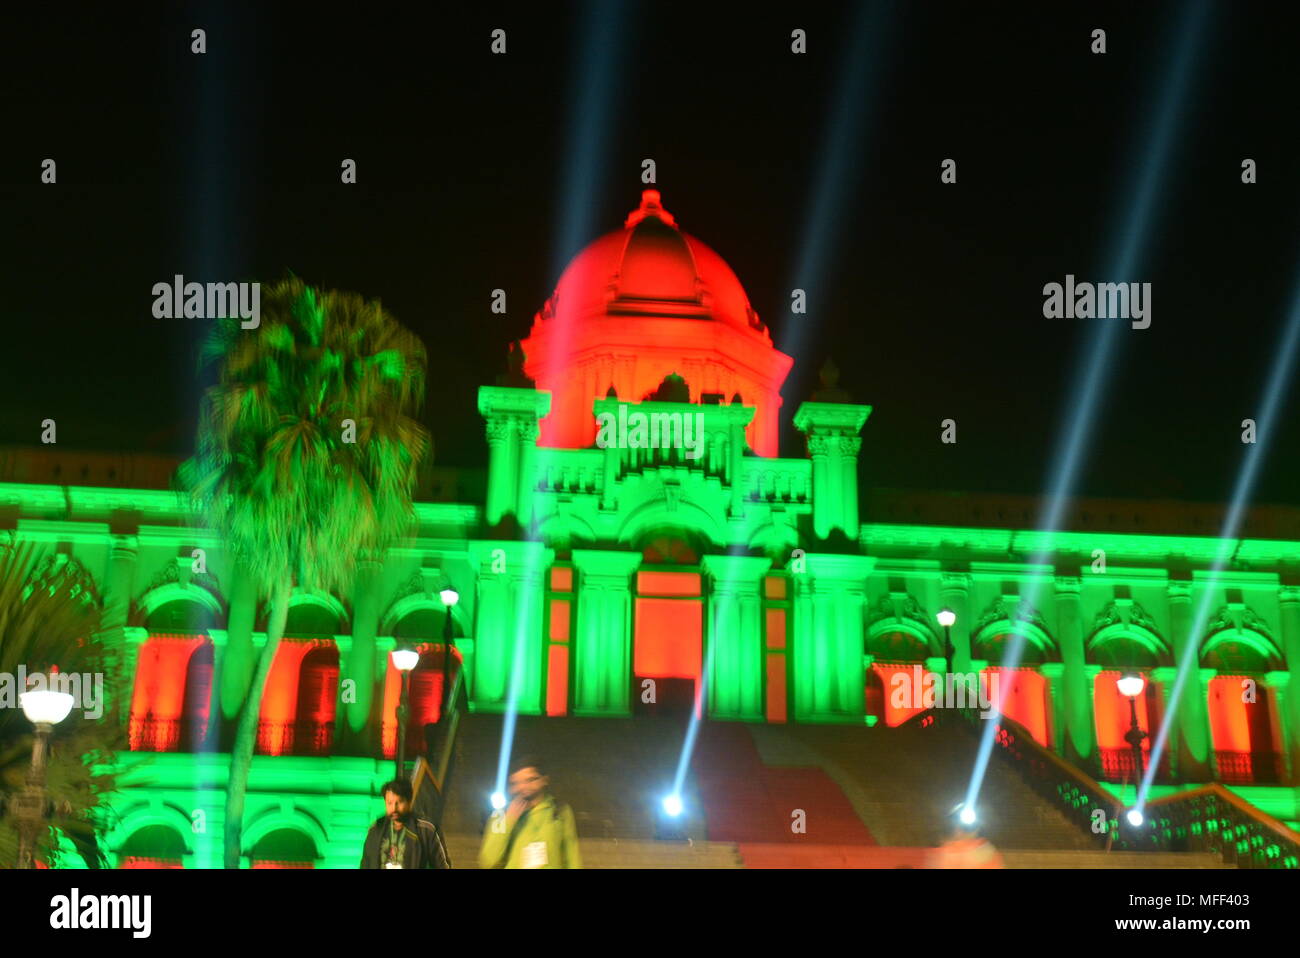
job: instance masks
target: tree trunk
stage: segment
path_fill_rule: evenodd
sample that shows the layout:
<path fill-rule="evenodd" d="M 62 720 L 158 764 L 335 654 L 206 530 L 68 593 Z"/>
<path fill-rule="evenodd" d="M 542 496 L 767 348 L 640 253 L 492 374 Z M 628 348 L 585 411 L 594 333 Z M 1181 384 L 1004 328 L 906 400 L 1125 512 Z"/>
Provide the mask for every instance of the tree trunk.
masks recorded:
<path fill-rule="evenodd" d="M 230 757 L 225 814 L 224 841 L 224 868 L 239 869 L 242 847 L 242 820 L 249 773 L 255 745 L 264 686 L 283 634 L 287 618 L 288 601 L 291 588 L 290 576 L 286 574 L 276 586 L 273 594 L 266 642 L 262 651 L 240 715 L 235 741 Z"/>

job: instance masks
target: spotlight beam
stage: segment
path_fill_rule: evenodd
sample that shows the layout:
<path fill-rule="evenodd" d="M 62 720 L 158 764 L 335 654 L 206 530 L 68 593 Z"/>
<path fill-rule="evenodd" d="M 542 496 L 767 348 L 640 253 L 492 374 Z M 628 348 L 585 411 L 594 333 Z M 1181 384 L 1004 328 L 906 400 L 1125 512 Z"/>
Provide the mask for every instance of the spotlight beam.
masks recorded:
<path fill-rule="evenodd" d="M 566 140 L 569 161 L 563 172 L 559 194 L 562 202 L 553 249 L 552 274 L 558 277 L 564 265 L 591 232 L 597 204 L 608 163 L 610 116 L 620 75 L 617 64 L 625 62 L 626 24 L 630 4 L 590 2 L 577 17 L 583 31 L 578 56 L 570 73 L 568 100 L 571 105 Z M 511 673 L 498 760 L 495 792 L 504 794 L 516 727 L 529 608 L 521 604 L 516 617 Z M 561 366 L 566 366 L 570 357 L 571 323 L 559 317 L 554 332 L 556 343 L 553 352 Z M 541 549 L 530 550 L 525 581 L 532 582 L 538 571 Z M 532 530 L 525 530 L 526 541 L 539 542 L 539 536 Z M 539 497 L 534 490 L 534 517 Z"/>
<path fill-rule="evenodd" d="M 1161 190 L 1159 181 L 1173 146 L 1193 72 L 1192 68 L 1211 8 L 1205 0 L 1185 9 L 1177 39 L 1173 63 L 1165 78 L 1158 118 L 1150 137 L 1135 188 L 1126 207 L 1130 214 L 1119 236 L 1119 245 L 1111 260 L 1108 278 L 1115 281 L 1134 275 L 1148 238 Z M 1058 532 L 1097 418 L 1099 399 L 1109 378 L 1119 326 L 1111 319 L 1093 332 L 1087 356 L 1072 392 L 1066 429 L 1055 456 L 1047 500 L 1038 527 L 1047 534 L 1029 564 L 1037 569 L 1050 563 L 1055 550 L 1054 535 Z M 975 806 L 995 741 L 997 722 L 989 722 L 983 731 L 966 797 L 966 805 Z M 1021 663 L 1028 621 L 1017 613 L 1002 665 L 1004 669 L 1013 670 Z M 1022 598 L 1028 607 L 1036 607 L 1045 576 L 1035 575 Z"/>
<path fill-rule="evenodd" d="M 813 326 L 823 314 L 828 297 L 812 292 L 821 290 L 834 258 L 835 241 L 840 234 L 857 182 L 855 159 L 862 155 L 861 143 L 868 115 L 874 107 L 877 79 L 873 74 L 885 60 L 884 21 L 891 5 L 860 3 L 840 60 L 843 69 L 839 79 L 836 99 L 824 128 L 820 157 L 798 249 L 801 253 L 789 288 L 802 288 L 814 298 L 812 311 L 797 322 L 786 321 L 780 349 L 796 359 L 794 369 L 800 369 L 799 360 Z"/>
<path fill-rule="evenodd" d="M 1220 530 L 1219 547 L 1207 579 L 1203 585 L 1188 640 L 1184 648 L 1170 695 L 1170 707 L 1152 743 L 1150 755 L 1137 797 L 1136 808 L 1140 811 L 1144 806 L 1167 743 L 1171 721 L 1176 715 L 1188 677 L 1196 668 L 1200 650 L 1200 640 L 1209 621 L 1219 575 L 1235 556 L 1240 546 L 1238 538 L 1245 511 L 1251 501 L 1259 470 L 1270 446 L 1278 409 L 1287 393 L 1300 342 L 1300 282 L 1297 282 L 1286 327 L 1261 397 L 1261 412 L 1257 418 L 1257 442 L 1246 445 L 1243 462 L 1234 487 L 1229 509 Z"/>

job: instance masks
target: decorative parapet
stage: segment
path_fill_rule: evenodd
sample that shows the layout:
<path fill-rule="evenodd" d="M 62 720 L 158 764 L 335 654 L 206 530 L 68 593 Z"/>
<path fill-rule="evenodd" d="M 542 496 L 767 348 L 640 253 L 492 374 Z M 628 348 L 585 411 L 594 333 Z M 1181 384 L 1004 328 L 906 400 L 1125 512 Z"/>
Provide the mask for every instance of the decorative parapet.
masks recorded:
<path fill-rule="evenodd" d="M 773 504 L 810 503 L 812 498 L 812 462 L 806 459 L 770 459 L 746 458 L 742 464 L 740 483 L 745 501 L 755 501 Z"/>
<path fill-rule="evenodd" d="M 604 452 L 600 450 L 583 449 L 577 450 L 546 448 L 537 449 L 536 468 L 536 490 L 543 493 L 600 495 L 603 491 L 605 482 Z"/>

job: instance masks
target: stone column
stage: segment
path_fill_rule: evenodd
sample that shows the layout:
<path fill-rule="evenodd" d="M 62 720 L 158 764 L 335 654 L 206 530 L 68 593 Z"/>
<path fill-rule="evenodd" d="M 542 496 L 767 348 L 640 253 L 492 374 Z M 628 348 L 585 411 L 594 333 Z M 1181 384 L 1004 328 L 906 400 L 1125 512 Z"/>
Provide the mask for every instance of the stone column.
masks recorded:
<path fill-rule="evenodd" d="M 1046 662 L 1039 665 L 1039 673 L 1047 679 L 1049 695 L 1048 730 L 1053 749 L 1063 757 L 1066 753 L 1066 742 L 1069 737 L 1067 729 L 1066 709 L 1064 705 L 1064 667 L 1062 663 L 1054 662 Z"/>
<path fill-rule="evenodd" d="M 1083 624 L 1079 598 L 1080 578 L 1072 576 L 1060 576 L 1055 579 L 1055 593 L 1057 620 L 1057 634 L 1063 668 L 1060 704 L 1062 711 L 1057 727 L 1060 732 L 1060 740 L 1056 743 L 1059 752 L 1070 762 L 1084 769 L 1093 769 L 1096 763 L 1096 743 L 1093 698 L 1087 681 Z"/>
<path fill-rule="evenodd" d="M 574 657 L 573 714 L 580 716 L 626 716 L 631 714 L 632 656 L 632 601 L 630 577 L 641 562 L 641 553 L 616 551 L 576 550 L 572 550 L 572 561 L 579 574 L 577 589 L 576 630 L 572 643 Z"/>
<path fill-rule="evenodd" d="M 536 419 L 529 420 L 519 419 L 515 425 L 516 459 L 517 475 L 516 512 L 520 525 L 527 529 L 532 521 L 534 500 L 537 488 L 536 463 L 537 441 L 539 433 L 539 426 Z"/>
<path fill-rule="evenodd" d="M 731 486 L 730 515 L 741 517 L 744 513 L 744 500 L 747 491 L 743 482 L 744 451 L 746 447 L 745 423 L 733 417 L 729 420 L 727 450 L 730 457 L 729 471 L 731 478 Z"/>
<path fill-rule="evenodd" d="M 794 575 L 796 632 L 792 642 L 795 720 L 825 722 L 862 722 L 865 709 L 863 656 L 865 651 L 864 620 L 865 582 L 876 561 L 874 557 L 846 555 L 810 554 L 806 556 L 807 573 Z"/>
<path fill-rule="evenodd" d="M 119 718 L 125 723 L 129 716 L 135 669 L 136 643 L 127 643 L 125 631 L 134 584 L 138 555 L 138 537 L 134 534 L 113 535 L 108 569 L 105 584 L 105 608 L 102 620 L 103 636 L 113 667 L 120 670 L 119 674 L 123 684 L 121 688 L 106 687 L 103 707 L 107 710 L 122 697 Z"/>
<path fill-rule="evenodd" d="M 1187 659 L 1187 673 L 1177 700 L 1170 699 L 1169 707 L 1175 710 L 1175 728 L 1177 732 L 1177 750 L 1173 753 L 1178 765 L 1180 780 L 1194 782 L 1211 780 L 1213 773 L 1212 745 L 1208 720 L 1206 691 L 1199 666 L 1200 636 L 1192 636 L 1191 583 L 1183 581 L 1172 581 L 1168 587 L 1170 626 L 1175 664 L 1182 670 Z"/>
<path fill-rule="evenodd" d="M 837 443 L 840 473 L 840 493 L 842 500 L 841 510 L 844 520 L 846 533 L 852 538 L 856 538 L 859 530 L 859 512 L 857 475 L 858 459 L 862 442 L 861 438 L 856 436 L 840 436 Z"/>
<path fill-rule="evenodd" d="M 1278 753 L 1280 765 L 1278 771 L 1280 782 L 1295 783 L 1297 767 L 1292 761 L 1295 744 L 1294 737 L 1287 726 L 1288 711 L 1291 707 L 1289 691 L 1291 673 L 1287 671 L 1272 671 L 1263 676 L 1262 687 L 1258 692 L 1268 702 L 1273 750 Z"/>
<path fill-rule="evenodd" d="M 851 540 L 856 540 L 859 532 L 857 509 L 857 457 L 861 442 L 857 438 L 871 411 L 869 406 L 843 403 L 804 402 L 794 416 L 794 425 L 807 436 L 808 452 L 812 460 L 813 525 L 816 536 L 824 540 L 837 530 Z"/>
<path fill-rule="evenodd" d="M 706 555 L 701 563 L 704 571 L 710 578 L 705 655 L 709 668 L 706 676 L 708 713 L 711 718 L 748 721 L 765 720 L 763 621 L 761 582 L 771 563 L 767 558 L 724 555 Z"/>
<path fill-rule="evenodd" d="M 1284 586 L 1279 591 L 1280 604 L 1281 636 L 1285 663 L 1290 676 L 1300 675 L 1300 587 Z M 1292 783 L 1300 783 L 1300 689 L 1286 689 L 1282 696 L 1283 702 L 1279 713 L 1280 725 L 1284 728 Z"/>
<path fill-rule="evenodd" d="M 536 485 L 535 454 L 538 423 L 550 410 L 551 396 L 549 392 L 512 387 L 482 386 L 479 391 L 478 408 L 486 423 L 486 435 L 489 448 L 489 468 L 485 520 L 490 527 L 508 515 L 514 515 L 521 525 L 527 525 L 531 519 L 532 497 Z"/>
<path fill-rule="evenodd" d="M 542 712 L 542 669 L 545 656 L 545 639 L 543 627 L 544 576 L 554 557 L 554 552 L 533 541 L 472 541 L 468 550 L 477 575 L 474 671 L 472 704 L 475 710 L 506 712 L 513 693 L 516 710 L 527 715 Z"/>
<path fill-rule="evenodd" d="M 485 509 L 485 520 L 488 525 L 495 525 L 505 515 L 514 511 L 516 490 L 510 479 L 514 478 L 511 461 L 512 441 L 512 429 L 509 420 L 492 420 L 486 424 L 486 437 L 489 449 L 488 484 Z"/>
<path fill-rule="evenodd" d="M 826 539 L 833 529 L 834 507 L 817 507 L 824 501 L 831 503 L 831 477 L 829 455 L 830 440 L 825 437 L 810 436 L 807 441 L 808 454 L 812 462 L 812 483 L 814 503 L 814 532 L 818 539 Z"/>

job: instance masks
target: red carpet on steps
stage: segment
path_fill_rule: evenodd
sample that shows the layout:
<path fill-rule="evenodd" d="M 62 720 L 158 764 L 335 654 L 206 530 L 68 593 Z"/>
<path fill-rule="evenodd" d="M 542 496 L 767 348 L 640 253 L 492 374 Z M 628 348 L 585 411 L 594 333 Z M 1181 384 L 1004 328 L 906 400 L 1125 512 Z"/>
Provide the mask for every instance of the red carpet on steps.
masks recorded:
<path fill-rule="evenodd" d="M 875 846 L 875 842 L 841 790 L 825 772 L 815 767 L 769 767 L 764 765 L 745 726 L 731 723 L 705 723 L 701 726 L 692 762 L 705 814 L 709 840 L 778 847 L 769 852 L 759 847 L 752 852 L 758 857 L 770 859 L 777 850 L 795 852 L 795 846 Z M 791 861 L 786 867 L 815 867 L 811 847 L 798 849 L 799 865 Z M 805 812 L 805 833 L 792 832 L 793 813 L 797 808 Z M 873 867 L 842 862 L 845 852 L 837 849 L 831 854 L 840 864 L 827 863 L 824 867 Z M 774 861 L 772 865 L 755 867 L 784 867 Z"/>
<path fill-rule="evenodd" d="M 851 845 L 799 845 L 786 842 L 773 844 L 739 843 L 738 848 L 742 862 L 749 869 L 799 868 L 841 868 L 854 869 L 877 868 L 925 868 L 933 850 L 925 848 L 909 848 Z"/>

